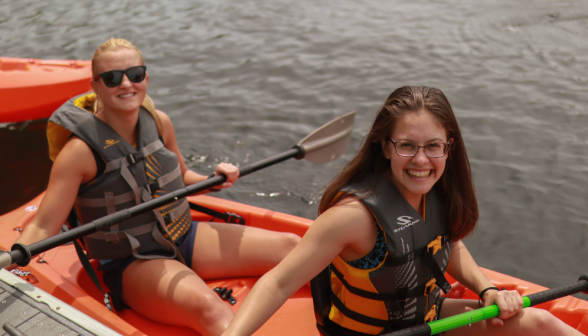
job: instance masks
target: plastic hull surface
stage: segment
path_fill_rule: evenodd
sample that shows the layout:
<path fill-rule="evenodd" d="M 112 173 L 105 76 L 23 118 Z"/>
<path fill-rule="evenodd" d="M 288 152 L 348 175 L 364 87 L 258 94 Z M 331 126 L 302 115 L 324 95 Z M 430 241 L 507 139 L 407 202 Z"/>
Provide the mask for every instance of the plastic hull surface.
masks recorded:
<path fill-rule="evenodd" d="M 130 310 L 126 310 L 115 314 L 110 312 L 101 302 L 99 291 L 93 284 L 79 262 L 73 245 L 64 245 L 53 249 L 33 258 L 30 264 L 22 269 L 31 270 L 38 281 L 35 285 L 78 309 L 123 335 L 199 335 L 187 328 L 173 326 L 152 321 Z M 244 217 L 248 225 L 272 230 L 295 233 L 302 236 L 313 221 L 281 213 L 207 196 L 188 197 L 190 201 L 222 212 L 234 212 Z M 282 306 L 279 311 L 254 335 L 320 335 L 316 329 L 310 288 L 304 286 Z M 9 249 L 22 230 L 33 219 L 43 194 L 12 212 L 0 217 L 0 249 Z M 565 322 L 583 333 L 588 335 L 588 302 L 572 297 L 566 297 L 561 299 L 539 305 L 539 308 L 548 310 Z M 545 288 L 504 274 L 484 269 L 487 276 L 498 287 L 518 290 L 521 294 L 526 295 L 546 289 Z M 210 287 L 227 287 L 233 289 L 233 295 L 239 301 L 231 308 L 236 311 L 258 278 L 237 278 L 207 282 Z M 211 220 L 209 216 L 192 211 L 193 219 L 203 221 Z M 459 296 L 468 299 L 477 299 L 476 294 L 469 291 Z"/>
<path fill-rule="evenodd" d="M 91 61 L 63 60 L 45 60 L 12 58 L 0 57 L 0 106 L 0 123 L 15 122 L 37 119 L 47 118 L 60 106 L 70 98 L 90 90 L 91 70 Z"/>

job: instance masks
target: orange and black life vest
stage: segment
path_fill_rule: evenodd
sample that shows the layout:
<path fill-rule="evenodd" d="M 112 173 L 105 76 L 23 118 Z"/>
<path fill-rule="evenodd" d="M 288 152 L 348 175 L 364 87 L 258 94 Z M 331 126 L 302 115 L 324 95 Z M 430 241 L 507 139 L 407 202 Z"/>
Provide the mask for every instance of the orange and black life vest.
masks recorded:
<path fill-rule="evenodd" d="M 425 213 L 423 217 L 407 202 L 390 181 L 381 175 L 373 192 L 361 200 L 373 213 L 376 223 L 384 233 L 387 250 L 384 260 L 373 269 L 360 269 L 352 266 L 339 257 L 311 282 L 317 325 L 323 335 L 376 335 L 413 326 L 433 319 L 436 312 L 436 303 L 442 289 L 447 293 L 451 288 L 444 275 L 449 259 L 452 246 L 448 238 L 448 228 L 444 214 L 444 198 L 437 184 L 425 196 Z M 354 194 L 358 196 L 372 184 L 372 178 L 367 177 L 359 182 L 346 187 L 341 192 Z"/>

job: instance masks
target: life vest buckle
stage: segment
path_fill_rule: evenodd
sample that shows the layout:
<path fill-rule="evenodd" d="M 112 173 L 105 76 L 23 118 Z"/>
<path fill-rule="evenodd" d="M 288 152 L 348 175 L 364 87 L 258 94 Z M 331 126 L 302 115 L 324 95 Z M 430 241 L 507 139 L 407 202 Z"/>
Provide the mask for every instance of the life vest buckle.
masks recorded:
<path fill-rule="evenodd" d="M 427 296 L 433 291 L 433 289 L 437 287 L 436 283 L 436 279 L 434 278 L 432 278 L 426 283 L 425 288 L 424 295 Z"/>
<path fill-rule="evenodd" d="M 424 319 L 424 321 L 425 323 L 432 322 L 437 315 L 436 310 L 436 305 L 432 305 L 430 310 L 427 313 Z"/>
<path fill-rule="evenodd" d="M 227 216 L 228 221 L 226 222 L 231 223 L 245 225 L 245 219 L 241 216 L 235 213 L 225 212 L 225 213 Z"/>
<path fill-rule="evenodd" d="M 131 153 L 126 156 L 126 159 L 128 163 L 128 165 L 130 165 L 134 164 L 140 160 L 143 160 L 144 158 L 143 153 L 141 152 L 134 152 L 136 153 Z"/>
<path fill-rule="evenodd" d="M 431 252 L 428 250 L 431 248 L 433 248 L 433 250 L 432 254 L 435 255 L 442 247 L 442 236 L 437 236 L 437 238 L 429 243 L 427 246 L 427 252 Z"/>
<path fill-rule="evenodd" d="M 145 184 L 145 188 L 149 194 L 153 195 L 158 189 L 160 189 L 159 179 L 156 179 L 156 180 L 150 183 Z"/>

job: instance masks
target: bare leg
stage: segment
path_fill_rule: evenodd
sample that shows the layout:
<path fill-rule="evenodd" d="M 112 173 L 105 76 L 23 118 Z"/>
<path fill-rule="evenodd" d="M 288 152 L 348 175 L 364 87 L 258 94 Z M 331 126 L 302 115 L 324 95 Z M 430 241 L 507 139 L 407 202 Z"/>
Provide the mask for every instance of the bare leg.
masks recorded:
<path fill-rule="evenodd" d="M 204 335 L 220 335 L 226 328 L 234 315 L 229 306 L 220 299 L 206 284 L 203 280 L 190 269 L 178 261 L 170 259 L 158 259 L 156 260 L 138 260 L 132 263 L 123 273 L 123 288 L 122 295 L 124 302 L 141 315 L 159 322 L 190 327 Z"/>
<path fill-rule="evenodd" d="M 517 314 L 504 322 L 504 326 L 497 326 L 493 325 L 487 320 L 472 324 L 471 327 L 467 326 L 448 331 L 444 334 L 448 336 L 485 335 L 507 336 L 528 335 L 540 336 L 573 335 L 583 335 L 555 317 L 549 312 L 541 309 L 531 308 L 526 308 Z M 443 304 L 441 309 L 440 318 L 443 318 L 459 314 L 479 308 L 477 301 L 472 300 L 450 299 L 446 299 Z"/>
<path fill-rule="evenodd" d="M 260 276 L 279 263 L 294 247 L 301 239 L 296 235 L 271 231 L 239 225 L 202 222 L 198 224 L 194 246 L 192 270 L 178 261 L 168 259 L 148 260 L 136 260 L 123 272 L 123 287 L 122 296 L 125 303 L 139 313 L 153 320 L 165 323 L 190 327 L 204 335 L 219 335 L 226 329 L 234 314 L 229 306 L 215 293 L 210 289 L 202 279 L 212 279 L 243 276 Z"/>
<path fill-rule="evenodd" d="M 301 240 L 296 234 L 278 232 L 240 225 L 217 223 L 208 223 L 200 222 L 198 226 L 195 241 L 192 268 L 203 280 L 246 276 L 259 276 L 264 274 L 280 262 L 296 245 Z"/>

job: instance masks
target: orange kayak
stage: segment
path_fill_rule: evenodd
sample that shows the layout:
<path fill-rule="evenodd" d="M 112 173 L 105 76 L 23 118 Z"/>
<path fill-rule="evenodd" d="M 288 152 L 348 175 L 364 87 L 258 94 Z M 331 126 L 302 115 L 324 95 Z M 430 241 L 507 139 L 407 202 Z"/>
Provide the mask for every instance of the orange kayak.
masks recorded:
<path fill-rule="evenodd" d="M 108 310 L 102 302 L 100 293 L 84 270 L 79 261 L 73 245 L 69 244 L 58 247 L 33 258 L 28 266 L 20 268 L 31 271 L 31 276 L 26 278 L 34 285 L 83 312 L 110 328 L 124 335 L 198 335 L 198 333 L 186 328 L 162 324 L 145 318 L 131 310 L 113 313 Z M 302 236 L 311 224 L 310 220 L 243 204 L 202 195 L 189 197 L 189 201 L 222 212 L 234 212 L 243 217 L 248 225 L 276 231 L 291 232 Z M 280 309 L 255 335 L 319 335 L 316 327 L 310 288 L 305 286 L 292 296 Z M 541 304 L 536 307 L 548 310 L 567 324 L 588 336 L 588 302 L 569 296 L 557 300 Z M 0 249 L 9 249 L 20 233 L 31 221 L 42 198 L 43 194 L 21 207 L 0 217 Z M 497 287 L 518 290 L 523 296 L 547 289 L 532 283 L 489 270 L 482 269 L 488 277 Z M 233 295 L 238 302 L 230 308 L 236 311 L 258 278 L 234 278 L 208 281 L 209 287 L 225 287 L 233 289 Z M 193 220 L 208 221 L 211 217 L 192 210 Z M 468 299 L 477 299 L 476 295 L 468 290 L 462 297 Z M 449 282 L 456 282 L 449 277 Z"/>
<path fill-rule="evenodd" d="M 61 105 L 70 98 L 90 90 L 91 68 L 91 61 L 67 60 L 43 60 L 0 57 L 0 106 L 0 123 L 17 122 L 36 119 L 47 118 Z"/>

